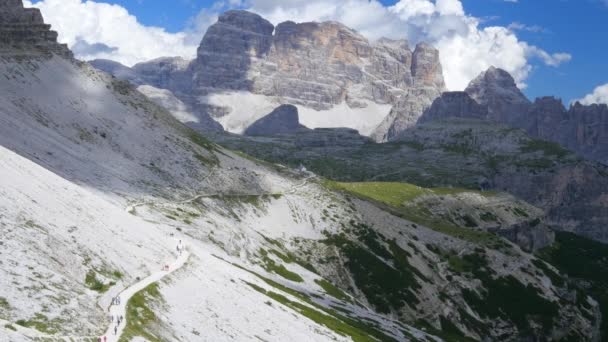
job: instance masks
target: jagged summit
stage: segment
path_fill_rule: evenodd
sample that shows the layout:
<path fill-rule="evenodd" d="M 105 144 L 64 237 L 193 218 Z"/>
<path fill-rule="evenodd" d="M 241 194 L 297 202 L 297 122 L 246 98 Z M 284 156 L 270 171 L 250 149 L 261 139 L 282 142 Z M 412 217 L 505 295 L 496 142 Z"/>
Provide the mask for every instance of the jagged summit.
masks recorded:
<path fill-rule="evenodd" d="M 509 123 L 519 120 L 518 116 L 522 115 L 530 104 L 530 102 L 517 86 L 515 80 L 507 71 L 492 66 L 487 71 L 483 72 L 469 84 L 465 91 L 476 101 L 482 105 L 487 105 L 489 110 L 489 119 L 495 121 Z"/>
<path fill-rule="evenodd" d="M 0 53 L 8 53 L 20 51 L 51 53 L 57 54 L 69 58 L 73 56 L 67 45 L 57 43 L 58 32 L 50 30 L 51 25 L 45 24 L 40 10 L 35 8 L 24 8 L 22 0 L 3 0 L 0 4 Z"/>

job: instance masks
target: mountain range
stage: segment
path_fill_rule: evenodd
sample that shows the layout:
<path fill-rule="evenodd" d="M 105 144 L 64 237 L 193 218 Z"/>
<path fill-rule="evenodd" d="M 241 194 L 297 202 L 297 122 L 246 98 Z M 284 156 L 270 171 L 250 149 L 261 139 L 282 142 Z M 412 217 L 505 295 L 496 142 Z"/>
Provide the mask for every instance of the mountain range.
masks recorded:
<path fill-rule="evenodd" d="M 421 42 L 411 51 L 407 42 L 382 39 L 373 43 L 340 23 L 281 23 L 275 27 L 259 15 L 243 11 L 226 11 L 204 36 L 196 59 L 163 58 L 129 68 L 111 61 L 79 62 L 46 23 L 38 10 L 24 8 L 21 0 L 0 2 L 0 289 L 0 341 L 68 340 L 158 341 L 600 341 L 608 331 L 607 257 L 608 175 L 600 146 L 606 107 L 573 105 L 569 111 L 549 98 L 529 103 L 504 71 L 490 68 L 463 92 L 446 92 L 437 50 Z M 124 321 L 107 317 L 120 307 L 124 303 Z M 561 121 L 549 120 L 560 109 Z"/>

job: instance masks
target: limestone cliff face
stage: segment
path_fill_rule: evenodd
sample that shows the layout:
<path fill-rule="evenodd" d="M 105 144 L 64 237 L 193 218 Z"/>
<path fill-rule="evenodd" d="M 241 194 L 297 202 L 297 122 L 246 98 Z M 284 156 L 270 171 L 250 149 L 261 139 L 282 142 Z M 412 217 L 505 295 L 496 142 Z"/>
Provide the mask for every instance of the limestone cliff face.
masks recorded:
<path fill-rule="evenodd" d="M 382 39 L 376 43 L 372 43 L 355 31 L 337 22 L 307 23 L 284 22 L 274 27 L 258 15 L 243 11 L 230 11 L 220 17 L 217 23 L 211 26 L 200 46 L 197 58 L 192 65 L 196 87 L 199 91 L 230 90 L 246 90 L 258 94 L 278 97 L 284 102 L 301 105 L 318 110 L 328 109 L 345 101 L 350 107 L 365 107 L 363 99 L 379 103 L 393 104 L 412 87 L 431 87 L 441 89 L 445 88 L 437 50 L 425 44 L 419 44 L 413 54 L 406 41 Z"/>
<path fill-rule="evenodd" d="M 306 23 L 284 22 L 274 26 L 259 15 L 245 11 L 228 11 L 220 16 L 217 22 L 209 28 L 200 45 L 196 59 L 185 68 L 171 66 L 176 62 L 166 59 L 143 63 L 133 68 L 138 78 L 153 86 L 170 90 L 186 103 L 211 114 L 220 113 L 224 116 L 231 114 L 224 108 L 217 108 L 199 99 L 217 94 L 240 91 L 263 96 L 277 104 L 290 104 L 316 111 L 333 110 L 336 106 L 347 105 L 346 110 L 371 111 L 349 121 L 363 121 L 366 115 L 371 118 L 370 131 L 388 114 L 392 105 L 394 110 L 375 131 L 380 140 L 386 140 L 395 134 L 386 131 L 398 132 L 410 126 L 445 88 L 438 51 L 427 44 L 418 44 L 412 52 L 406 40 L 381 39 L 372 43 L 355 31 L 338 22 Z M 343 125 L 349 127 L 352 122 L 345 120 Z M 335 125 L 335 120 L 327 120 Z M 266 113 L 257 113 L 256 117 Z"/>
<path fill-rule="evenodd" d="M 608 164 L 608 106 L 604 104 L 595 104 L 587 106 L 577 103 L 573 104 L 567 111 L 560 99 L 546 97 L 537 99 L 528 111 L 527 117 L 519 121 L 519 126 L 526 129 L 531 135 L 556 142 L 588 158 Z"/>
<path fill-rule="evenodd" d="M 22 0 L 2 0 L 0 3 L 0 53 L 40 53 L 49 54 L 54 53 L 66 57 L 71 58 L 72 54 L 66 45 L 57 43 L 58 32 L 50 30 L 50 25 L 45 24 L 43 18 L 39 9 L 31 8 L 24 8 Z"/>
<path fill-rule="evenodd" d="M 274 27 L 271 23 L 256 14 L 244 11 L 228 11 L 220 16 L 217 23 L 209 27 L 199 47 L 196 60 L 190 66 L 194 92 L 205 94 L 214 89 L 251 90 L 252 82 L 249 72 L 253 69 L 258 59 L 264 57 L 269 51 L 272 44 L 272 35 Z"/>
<path fill-rule="evenodd" d="M 416 124 L 425 111 L 430 107 L 434 100 L 440 96 L 442 92 L 446 90 L 438 51 L 425 43 L 420 43 L 416 47 L 412 55 L 411 70 L 411 86 L 400 96 L 396 99 L 390 113 L 376 129 L 372 136 L 373 139 L 379 142 L 383 142 L 392 140 L 398 137 L 404 131 Z"/>

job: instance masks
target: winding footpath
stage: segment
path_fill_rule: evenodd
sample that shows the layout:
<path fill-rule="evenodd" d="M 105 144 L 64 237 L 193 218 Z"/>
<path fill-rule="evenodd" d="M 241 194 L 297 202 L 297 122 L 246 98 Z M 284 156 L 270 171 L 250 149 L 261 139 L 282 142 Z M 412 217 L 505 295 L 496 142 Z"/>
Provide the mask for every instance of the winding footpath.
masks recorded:
<path fill-rule="evenodd" d="M 114 317 L 113 321 L 109 325 L 105 334 L 101 336 L 101 341 L 114 342 L 118 342 L 127 324 L 128 319 L 126 310 L 129 299 L 139 292 L 150 285 L 159 281 L 182 267 L 188 259 L 190 255 L 185 245 L 182 245 L 181 249 L 182 251 L 177 258 L 172 264 L 168 265 L 168 269 L 154 273 L 124 290 L 118 295 L 120 301 L 118 305 L 112 305 L 108 314 Z M 122 316 L 123 318 L 122 322 L 117 326 L 117 317 L 119 317 Z M 115 333 L 116 326 L 117 328 Z"/>

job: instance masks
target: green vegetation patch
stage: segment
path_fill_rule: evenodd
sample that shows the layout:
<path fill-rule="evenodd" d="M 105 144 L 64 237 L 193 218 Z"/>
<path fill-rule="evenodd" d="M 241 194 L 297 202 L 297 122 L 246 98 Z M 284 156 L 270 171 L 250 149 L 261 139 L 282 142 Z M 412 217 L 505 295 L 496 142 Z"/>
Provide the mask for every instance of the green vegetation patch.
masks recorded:
<path fill-rule="evenodd" d="M 441 329 L 436 328 L 425 320 L 420 320 L 416 321 L 416 326 L 422 329 L 428 333 L 441 338 L 446 341 L 455 342 L 472 342 L 477 341 L 469 337 L 465 336 L 463 332 L 459 329 L 448 319 L 440 315 Z"/>
<path fill-rule="evenodd" d="M 378 325 L 365 321 L 340 314 L 336 310 L 325 307 L 312 301 L 309 295 L 295 290 L 291 288 L 276 282 L 259 274 L 234 263 L 229 263 L 232 265 L 255 276 L 270 286 L 274 288 L 297 298 L 308 305 L 308 306 L 290 300 L 282 295 L 272 291 L 267 291 L 256 285 L 246 282 L 250 286 L 257 291 L 270 296 L 270 293 L 275 293 L 272 298 L 281 303 L 292 308 L 307 317 L 320 324 L 324 325 L 340 334 L 344 336 L 350 336 L 354 341 L 358 342 L 377 341 L 396 342 L 397 340 L 378 329 Z M 226 261 L 218 256 L 215 256 L 221 260 Z"/>
<path fill-rule="evenodd" d="M 571 153 L 559 145 L 559 144 L 547 141 L 533 139 L 526 142 L 520 149 L 521 152 L 526 153 L 543 152 L 544 156 L 562 158 Z"/>
<path fill-rule="evenodd" d="M 268 291 L 254 284 L 245 282 L 255 290 L 284 305 L 292 309 L 315 322 L 326 327 L 342 336 L 348 336 L 355 342 L 375 342 L 379 341 L 396 342 L 397 340 L 376 329 L 371 324 L 342 315 L 331 309 L 324 308 L 309 301 L 305 300 L 308 305 L 293 301 L 282 295 L 273 291 Z"/>
<path fill-rule="evenodd" d="M 498 221 L 498 217 L 494 214 L 490 212 L 485 212 L 480 215 L 480 219 L 485 222 L 496 222 Z"/>
<path fill-rule="evenodd" d="M 86 275 L 85 278 L 85 283 L 86 287 L 94 291 L 102 293 L 106 292 L 110 287 L 115 285 L 115 282 L 111 282 L 106 284 L 97 278 L 97 274 L 95 270 L 89 270 Z"/>
<path fill-rule="evenodd" d="M 343 235 L 334 235 L 323 241 L 327 244 L 336 246 L 347 259 L 345 264 L 351 273 L 357 286 L 364 294 L 370 303 L 381 313 L 389 313 L 393 310 L 398 310 L 407 304 L 412 307 L 420 302 L 415 291 L 421 287 L 411 266 L 407 265 L 407 258 L 398 260 L 392 253 L 385 249 L 382 254 L 388 256 L 386 261 L 362 246 L 348 239 Z M 392 262 L 392 266 L 386 262 Z"/>
<path fill-rule="evenodd" d="M 43 333 L 50 334 L 55 334 L 59 332 L 62 325 L 65 322 L 61 319 L 56 318 L 51 320 L 46 316 L 40 313 L 36 313 L 33 317 L 27 320 L 21 319 L 16 321 L 15 324 L 24 327 L 36 330 Z"/>
<path fill-rule="evenodd" d="M 517 326 L 521 333 L 525 334 L 530 331 L 531 327 L 530 322 L 531 317 L 542 325 L 544 332 L 548 333 L 551 329 L 555 317 L 557 317 L 559 310 L 558 304 L 542 297 L 538 289 L 530 285 L 524 285 L 513 276 L 508 276 L 504 277 L 482 279 L 485 289 L 481 295 L 471 290 L 463 289 L 462 294 L 467 303 L 479 314 L 483 317 L 490 318 L 502 318 L 511 322 Z"/>
<path fill-rule="evenodd" d="M 152 302 L 161 300 L 161 295 L 157 283 L 150 285 L 130 298 L 127 304 L 127 317 L 126 326 L 120 339 L 120 342 L 127 342 L 138 336 L 146 339 L 151 342 L 161 342 L 161 340 L 156 336 L 149 332 L 150 329 L 159 325 L 160 321 L 151 308 Z"/>
<path fill-rule="evenodd" d="M 350 303 L 353 303 L 353 299 L 343 291 L 328 281 L 324 279 L 315 279 L 315 283 L 321 287 L 327 294 L 339 300 Z"/>
<path fill-rule="evenodd" d="M 5 297 L 0 297 L 0 309 L 4 310 L 8 310 L 10 309 L 10 305 L 8 301 Z"/>
<path fill-rule="evenodd" d="M 556 241 L 553 245 L 542 250 L 538 253 L 540 257 L 557 268 L 563 274 L 568 276 L 570 286 L 577 288 L 577 299 L 581 306 L 585 306 L 587 294 L 598 301 L 602 317 L 608 317 L 608 245 L 579 236 L 572 233 L 564 232 L 555 232 L 556 236 Z M 602 319 L 600 327 L 604 342 L 608 337 L 608 319 Z M 581 286 L 577 285 L 581 282 Z"/>
<path fill-rule="evenodd" d="M 390 182 L 371 182 L 351 183 L 327 182 L 330 187 L 339 190 L 343 190 L 394 206 L 402 206 L 404 202 L 410 202 L 422 195 L 432 193 L 430 190 L 406 183 Z"/>
<path fill-rule="evenodd" d="M 453 195 L 465 192 L 474 192 L 467 190 L 455 188 L 438 188 L 428 189 L 405 183 L 343 183 L 326 181 L 325 185 L 331 189 L 348 192 L 358 197 L 376 204 L 381 208 L 390 212 L 395 215 L 442 233 L 475 243 L 485 244 L 494 248 L 508 248 L 507 244 L 495 235 L 487 232 L 470 229 L 478 224 L 471 218 L 467 222 L 471 227 L 462 227 L 435 215 L 422 204 L 410 203 L 418 197 L 426 194 L 445 195 Z M 486 196 L 495 196 L 494 192 L 475 192 Z"/>
<path fill-rule="evenodd" d="M 262 249 L 260 252 L 262 256 L 263 266 L 266 271 L 274 273 L 288 280 L 296 282 L 304 282 L 303 278 L 299 275 L 287 269 L 284 265 L 276 263 L 275 261 L 268 256 L 268 252 Z"/>

